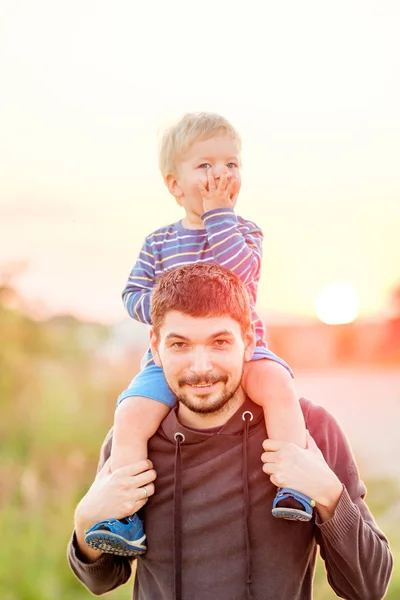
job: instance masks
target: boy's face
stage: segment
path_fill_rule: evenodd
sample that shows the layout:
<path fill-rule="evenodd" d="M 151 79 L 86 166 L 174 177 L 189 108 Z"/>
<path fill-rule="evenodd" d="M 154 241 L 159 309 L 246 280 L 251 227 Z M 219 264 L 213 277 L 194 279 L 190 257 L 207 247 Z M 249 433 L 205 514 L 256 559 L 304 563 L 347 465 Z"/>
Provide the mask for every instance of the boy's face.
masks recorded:
<path fill-rule="evenodd" d="M 224 169 L 232 172 L 236 180 L 234 205 L 241 185 L 240 168 L 240 155 L 238 143 L 228 136 L 223 135 L 204 140 L 195 141 L 191 146 L 177 166 L 178 171 L 176 175 L 167 175 L 166 182 L 169 190 L 175 197 L 178 203 L 185 209 L 186 215 L 183 225 L 204 228 L 200 217 L 205 213 L 201 195 L 197 186 L 200 181 L 208 191 L 208 182 L 207 171 L 210 170 L 217 186 Z"/>

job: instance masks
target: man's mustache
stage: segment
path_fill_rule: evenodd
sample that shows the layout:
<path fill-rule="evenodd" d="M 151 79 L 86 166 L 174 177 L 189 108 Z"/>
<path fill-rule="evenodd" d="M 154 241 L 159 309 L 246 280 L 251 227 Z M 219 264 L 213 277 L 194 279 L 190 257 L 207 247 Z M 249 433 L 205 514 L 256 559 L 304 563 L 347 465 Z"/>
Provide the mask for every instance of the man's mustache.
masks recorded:
<path fill-rule="evenodd" d="M 178 384 L 180 387 L 186 385 L 210 385 L 219 382 L 227 383 L 228 379 L 227 375 L 208 373 L 210 374 L 204 375 L 189 375 L 182 377 L 178 380 Z"/>

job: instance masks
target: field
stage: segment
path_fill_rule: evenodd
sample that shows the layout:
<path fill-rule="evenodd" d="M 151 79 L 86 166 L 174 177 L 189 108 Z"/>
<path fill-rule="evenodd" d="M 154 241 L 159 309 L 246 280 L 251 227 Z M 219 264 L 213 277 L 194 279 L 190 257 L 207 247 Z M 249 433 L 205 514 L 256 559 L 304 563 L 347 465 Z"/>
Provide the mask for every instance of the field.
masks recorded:
<path fill-rule="evenodd" d="M 17 311 L 0 307 L 0 324 L 2 335 L 0 354 L 0 391 L 2 401 L 0 428 L 0 530 L 3 536 L 0 551 L 0 599 L 5 600 L 83 600 L 92 597 L 72 576 L 66 561 L 65 553 L 72 526 L 74 507 L 84 493 L 95 473 L 99 446 L 111 423 L 116 397 L 134 372 L 132 365 L 137 366 L 137 357 L 128 357 L 124 363 L 107 359 L 96 351 L 108 340 L 110 333 L 106 327 L 81 323 L 69 317 L 39 324 Z M 396 559 L 400 560 L 400 479 L 398 470 L 399 440 L 397 433 L 400 398 L 400 374 L 395 371 L 344 371 L 298 373 L 298 389 L 313 401 L 326 405 L 344 426 L 356 452 L 362 475 L 368 485 L 368 500 L 379 524 L 388 535 Z M 326 600 L 337 597 L 328 589 L 321 564 L 316 575 L 315 600 Z M 400 597 L 400 573 L 395 573 L 386 598 L 396 600 Z M 125 587 L 107 596 L 112 600 L 131 598 L 131 582 Z"/>

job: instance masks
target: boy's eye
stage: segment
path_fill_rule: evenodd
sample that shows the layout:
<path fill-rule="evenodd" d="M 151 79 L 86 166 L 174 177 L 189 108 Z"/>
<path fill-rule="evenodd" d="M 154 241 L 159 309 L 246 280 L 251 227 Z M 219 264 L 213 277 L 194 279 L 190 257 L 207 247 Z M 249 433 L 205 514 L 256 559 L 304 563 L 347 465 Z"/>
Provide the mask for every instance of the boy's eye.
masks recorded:
<path fill-rule="evenodd" d="M 208 163 L 201 163 L 203 164 L 199 165 L 199 168 L 206 169 L 211 168 L 211 165 Z"/>
<path fill-rule="evenodd" d="M 229 169 L 236 168 L 239 166 L 236 163 L 232 162 L 231 162 L 227 164 L 227 166 Z"/>

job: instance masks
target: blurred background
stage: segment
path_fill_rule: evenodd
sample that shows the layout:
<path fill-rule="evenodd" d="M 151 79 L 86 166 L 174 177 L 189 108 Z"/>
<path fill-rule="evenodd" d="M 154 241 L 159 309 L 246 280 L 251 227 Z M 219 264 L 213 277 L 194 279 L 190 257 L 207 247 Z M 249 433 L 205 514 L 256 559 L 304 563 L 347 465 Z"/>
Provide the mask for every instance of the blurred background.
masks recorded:
<path fill-rule="evenodd" d="M 147 343 L 148 329 L 126 318 L 120 296 L 145 235 L 183 216 L 164 186 L 157 168 L 158 131 L 190 110 L 218 111 L 232 121 L 243 137 L 243 183 L 237 213 L 258 223 L 265 233 L 264 258 L 258 307 L 266 322 L 270 347 L 292 364 L 299 393 L 328 408 L 343 426 L 352 444 L 376 519 L 389 537 L 395 558 L 400 556 L 400 437 L 398 433 L 400 398 L 400 81 L 399 4 L 395 1 L 280 2 L 187 3 L 182 0 L 147 3 L 93 0 L 63 2 L 18 0 L 0 3 L 0 60 L 2 87 L 0 102 L 0 521 L 0 596 L 2 600 L 83 600 L 91 596 L 69 572 L 64 553 L 72 527 L 74 508 L 94 477 L 100 444 L 112 422 L 116 398 L 135 374 Z M 327 586 L 321 563 L 316 574 L 315 599 L 326 600 L 336 597 Z M 400 598 L 400 575 L 396 570 L 386 598 Z M 131 598 L 131 583 L 108 596 L 117 600 Z"/>

